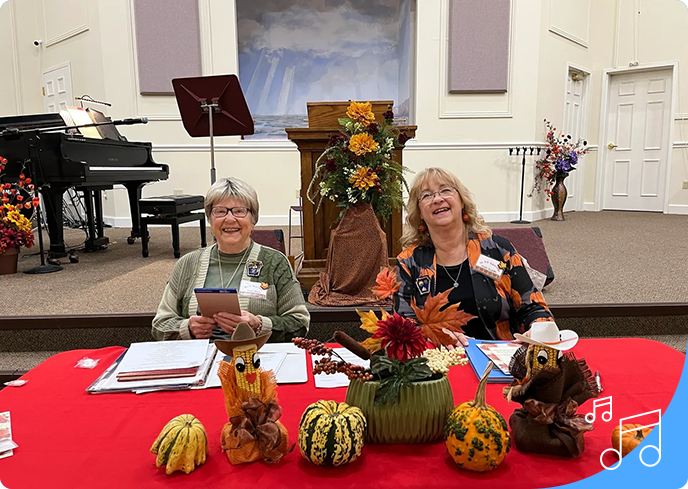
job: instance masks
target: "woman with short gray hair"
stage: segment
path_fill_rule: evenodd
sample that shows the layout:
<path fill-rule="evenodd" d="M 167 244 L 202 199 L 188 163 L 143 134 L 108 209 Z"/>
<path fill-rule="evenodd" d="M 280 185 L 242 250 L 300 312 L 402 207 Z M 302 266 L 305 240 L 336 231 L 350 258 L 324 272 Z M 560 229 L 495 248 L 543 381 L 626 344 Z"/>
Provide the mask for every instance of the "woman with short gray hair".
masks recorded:
<path fill-rule="evenodd" d="M 305 336 L 308 330 L 310 318 L 300 286 L 285 255 L 276 250 L 256 244 L 250 237 L 259 217 L 259 204 L 256 191 L 248 183 L 236 178 L 224 178 L 212 185 L 205 198 L 205 211 L 217 242 L 212 246 L 186 254 L 178 261 L 166 286 L 153 323 L 152 333 L 157 340 L 202 338 L 229 339 L 237 325 L 243 321 L 258 333 L 272 332 L 271 341 L 284 342 L 298 336 Z M 239 292 L 240 316 L 222 311 L 211 318 L 199 315 L 194 289 L 199 287 L 214 288 L 235 288 Z"/>

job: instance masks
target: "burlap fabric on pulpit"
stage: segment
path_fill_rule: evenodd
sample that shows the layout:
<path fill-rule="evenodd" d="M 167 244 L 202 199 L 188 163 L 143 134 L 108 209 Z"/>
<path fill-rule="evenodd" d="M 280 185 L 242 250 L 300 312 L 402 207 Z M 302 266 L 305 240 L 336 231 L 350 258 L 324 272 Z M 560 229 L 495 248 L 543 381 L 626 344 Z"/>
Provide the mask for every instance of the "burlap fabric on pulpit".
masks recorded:
<path fill-rule="evenodd" d="M 345 213 L 337 228 L 332 231 L 327 257 L 326 270 L 320 273 L 319 281 L 310 289 L 308 302 L 323 306 L 338 306 L 372 304 L 384 304 L 388 302 L 380 302 L 370 289 L 376 284 L 376 278 L 382 267 L 388 266 L 388 258 L 386 236 L 380 227 L 374 212 L 369 204 L 350 207 Z"/>

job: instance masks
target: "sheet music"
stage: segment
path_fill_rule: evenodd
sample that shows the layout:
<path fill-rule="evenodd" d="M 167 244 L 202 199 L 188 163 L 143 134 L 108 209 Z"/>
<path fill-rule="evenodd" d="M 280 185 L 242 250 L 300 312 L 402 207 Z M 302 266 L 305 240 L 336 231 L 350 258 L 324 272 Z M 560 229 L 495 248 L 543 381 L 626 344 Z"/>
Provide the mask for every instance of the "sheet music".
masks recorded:
<path fill-rule="evenodd" d="M 185 340 L 132 343 L 117 369 L 117 373 L 124 372 L 137 372 L 151 370 L 162 370 L 195 367 L 199 366 L 204 362 L 208 348 L 209 340 Z"/>
<path fill-rule="evenodd" d="M 316 388 L 324 388 L 347 387 L 350 382 L 347 376 L 343 373 L 327 374 L 321 373 L 314 376 Z M 361 359 L 347 349 L 343 348 L 334 348 L 333 351 L 339 354 L 344 361 L 353 364 L 363 366 L 367 368 L 370 366 L 370 361 Z M 317 355 L 311 355 L 312 361 L 314 366 L 316 360 L 319 360 L 324 357 Z M 332 358 L 336 358 L 334 354 Z"/>
<path fill-rule="evenodd" d="M 80 108 L 72 107 L 68 107 L 60 112 L 60 114 L 67 125 L 84 125 L 93 124 L 94 122 L 88 112 Z M 84 127 L 77 129 L 85 138 L 100 139 L 104 139 L 97 127 Z M 71 118 L 71 123 L 67 122 Z"/>

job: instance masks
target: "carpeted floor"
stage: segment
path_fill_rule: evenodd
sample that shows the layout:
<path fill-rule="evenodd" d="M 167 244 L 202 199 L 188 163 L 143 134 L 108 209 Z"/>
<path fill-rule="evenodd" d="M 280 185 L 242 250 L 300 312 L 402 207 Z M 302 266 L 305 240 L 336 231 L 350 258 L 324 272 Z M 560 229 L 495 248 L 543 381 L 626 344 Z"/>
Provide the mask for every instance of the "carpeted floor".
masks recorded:
<path fill-rule="evenodd" d="M 605 211 L 597 213 L 591 212 L 567 213 L 565 222 L 539 221 L 532 224 L 541 228 L 545 245 L 555 276 L 554 282 L 544 289 L 544 295 L 549 304 L 688 302 L 688 216 L 668 215 L 650 213 Z M 112 240 L 107 250 L 93 253 L 78 253 L 81 262 L 73 265 L 63 258 L 64 271 L 52 274 L 0 276 L 0 314 L 12 316 L 58 314 L 82 314 L 155 311 L 167 279 L 176 261 L 172 255 L 170 226 L 151 227 L 150 256 L 142 259 L 140 241 L 131 246 L 126 243 L 128 229 L 106 229 L 106 235 Z M 201 246 L 198 227 L 181 228 L 181 249 L 182 255 Z M 39 264 L 36 247 L 24 251 L 19 262 L 20 272 Z M 84 232 L 65 229 L 65 243 L 75 246 L 83 240 Z M 292 255 L 301 250 L 299 240 L 293 240 Z M 511 225 L 492 223 L 493 228 Z"/>

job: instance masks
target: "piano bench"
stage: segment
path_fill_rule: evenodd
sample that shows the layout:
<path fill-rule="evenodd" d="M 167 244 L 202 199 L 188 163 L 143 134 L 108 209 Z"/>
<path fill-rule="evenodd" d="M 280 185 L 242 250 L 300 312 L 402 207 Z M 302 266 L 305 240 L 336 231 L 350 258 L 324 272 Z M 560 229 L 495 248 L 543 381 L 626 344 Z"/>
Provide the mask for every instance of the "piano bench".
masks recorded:
<path fill-rule="evenodd" d="M 206 248 L 206 222 L 204 210 L 204 197 L 192 195 L 172 195 L 140 199 L 139 203 L 141 215 L 141 232 L 142 254 L 144 258 L 149 256 L 148 247 L 149 236 L 148 231 L 148 225 L 170 225 L 172 229 L 172 235 L 174 258 L 180 258 L 180 252 L 179 225 L 183 223 L 200 220 L 201 246 Z M 199 210 L 203 212 L 193 212 Z"/>

